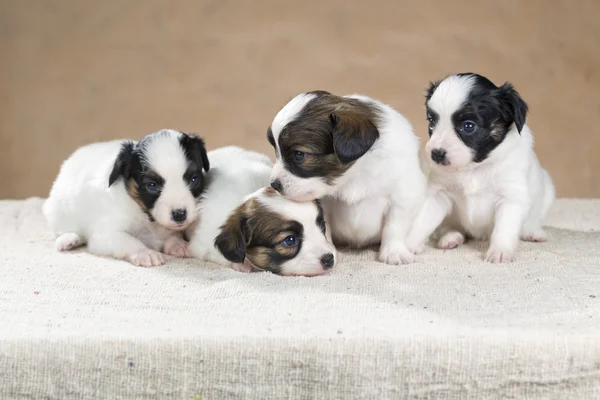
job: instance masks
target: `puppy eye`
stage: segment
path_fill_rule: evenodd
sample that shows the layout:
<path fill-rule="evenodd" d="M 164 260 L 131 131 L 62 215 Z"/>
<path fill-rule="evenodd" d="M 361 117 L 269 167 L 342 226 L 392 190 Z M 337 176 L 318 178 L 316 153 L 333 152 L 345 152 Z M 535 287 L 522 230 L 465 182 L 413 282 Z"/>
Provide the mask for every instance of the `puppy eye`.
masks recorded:
<path fill-rule="evenodd" d="M 281 243 L 284 247 L 286 247 L 290 248 L 295 247 L 298 245 L 298 241 L 297 237 L 293 235 L 290 235 L 286 237 Z"/>
<path fill-rule="evenodd" d="M 427 117 L 426 118 L 429 123 L 429 124 L 433 124 L 434 122 L 434 120 L 432 116 L 431 115 L 427 115 Z"/>
<path fill-rule="evenodd" d="M 199 181 L 199 176 L 197 175 L 193 175 L 189 180 L 190 184 L 196 185 Z"/>
<path fill-rule="evenodd" d="M 476 126 L 474 122 L 470 121 L 465 121 L 463 124 L 461 129 L 466 133 L 473 133 L 476 128 Z"/>
<path fill-rule="evenodd" d="M 298 162 L 302 161 L 305 157 L 305 153 L 300 151 L 294 151 L 294 159 Z"/>
<path fill-rule="evenodd" d="M 153 181 L 150 181 L 146 183 L 146 188 L 149 193 L 157 193 L 158 191 L 158 187 L 157 183 Z"/>

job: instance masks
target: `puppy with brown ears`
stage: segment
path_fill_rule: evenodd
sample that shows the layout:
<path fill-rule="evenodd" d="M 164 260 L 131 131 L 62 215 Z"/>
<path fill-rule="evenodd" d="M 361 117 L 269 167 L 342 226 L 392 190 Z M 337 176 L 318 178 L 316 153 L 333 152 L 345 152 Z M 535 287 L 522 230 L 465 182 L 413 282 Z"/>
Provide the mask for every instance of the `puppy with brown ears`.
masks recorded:
<path fill-rule="evenodd" d="M 282 275 L 297 275 L 310 276 L 324 274 L 335 265 L 336 249 L 326 235 L 327 230 L 322 209 L 318 201 L 302 203 L 297 203 L 285 198 L 268 186 L 272 165 L 271 161 L 265 155 L 231 146 L 214 150 L 208 153 L 211 169 L 207 176 L 207 184 L 200 207 L 198 222 L 187 230 L 190 251 L 195 258 L 229 266 L 242 272 L 267 271 Z"/>
<path fill-rule="evenodd" d="M 368 97 L 359 95 L 338 96 L 325 91 L 314 91 L 297 95 L 278 112 L 267 132 L 268 139 L 275 150 L 277 160 L 271 175 L 271 186 L 289 199 L 303 201 L 321 199 L 334 243 L 359 248 L 380 243 L 379 261 L 392 264 L 412 263 L 414 257 L 405 244 L 407 233 L 425 195 L 426 179 L 420 165 L 419 142 L 409 122 L 399 113 L 389 106 Z"/>

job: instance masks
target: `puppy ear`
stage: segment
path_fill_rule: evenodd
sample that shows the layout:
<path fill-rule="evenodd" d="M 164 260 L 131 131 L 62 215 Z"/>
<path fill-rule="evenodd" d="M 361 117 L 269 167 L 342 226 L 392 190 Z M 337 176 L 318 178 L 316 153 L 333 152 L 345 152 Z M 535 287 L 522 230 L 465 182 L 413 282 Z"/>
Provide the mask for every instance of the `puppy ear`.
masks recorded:
<path fill-rule="evenodd" d="M 122 144 L 121 149 L 116 159 L 114 164 L 113 169 L 109 177 L 109 187 L 113 185 L 120 177 L 127 179 L 129 174 L 129 169 L 134 148 L 134 143 L 129 141 Z"/>
<path fill-rule="evenodd" d="M 340 110 L 330 114 L 329 118 L 332 126 L 332 134 L 334 151 L 341 163 L 346 164 L 355 161 L 366 153 L 372 146 L 379 137 L 379 131 L 369 117 L 356 110 L 349 109 L 347 110 Z"/>
<path fill-rule="evenodd" d="M 508 121 L 513 120 L 519 133 L 521 133 L 522 129 L 525 124 L 528 111 L 528 107 L 527 105 L 510 83 L 507 82 L 499 87 L 500 99 L 504 116 Z"/>
<path fill-rule="evenodd" d="M 204 140 L 194 134 L 182 133 L 182 137 L 180 139 L 180 143 L 184 150 L 188 158 L 201 165 L 206 172 L 208 172 L 210 168 L 209 159 L 208 161 L 207 152 L 205 146 Z"/>
<path fill-rule="evenodd" d="M 215 238 L 214 245 L 220 251 L 227 260 L 233 263 L 243 263 L 246 255 L 246 246 L 245 227 L 247 218 L 246 218 L 244 210 L 244 204 L 235 209 L 226 221 L 220 228 L 220 234 Z"/>
<path fill-rule="evenodd" d="M 431 98 L 433 94 L 439 85 L 440 83 L 440 81 L 436 81 L 438 82 L 430 82 L 428 87 L 427 87 L 425 95 L 426 99 L 426 102 L 428 102 Z"/>

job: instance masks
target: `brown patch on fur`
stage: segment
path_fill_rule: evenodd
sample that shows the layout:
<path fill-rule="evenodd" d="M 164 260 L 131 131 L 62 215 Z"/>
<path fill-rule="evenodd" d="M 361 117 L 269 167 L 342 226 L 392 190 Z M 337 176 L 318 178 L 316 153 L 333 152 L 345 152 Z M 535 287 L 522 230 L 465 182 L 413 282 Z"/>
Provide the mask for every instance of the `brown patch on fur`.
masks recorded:
<path fill-rule="evenodd" d="M 126 188 L 127 192 L 132 199 L 137 203 L 140 208 L 146 212 L 147 212 L 146 208 L 139 196 L 138 185 L 136 181 L 133 178 L 129 178 L 126 184 Z"/>
<path fill-rule="evenodd" d="M 343 174 L 354 162 L 368 151 L 379 137 L 379 132 L 376 126 L 379 121 L 380 112 L 376 105 L 356 99 L 337 96 L 325 91 L 308 92 L 318 96 L 309 102 L 300 113 L 297 118 L 286 125 L 280 134 L 279 139 L 281 155 L 290 171 L 299 177 L 323 177 L 328 183 L 332 183 L 335 179 Z M 293 155 L 297 150 L 306 154 L 302 160 L 296 160 Z"/>
<path fill-rule="evenodd" d="M 498 141 L 502 141 L 505 133 L 504 127 L 500 123 L 499 121 L 494 121 L 491 125 L 491 131 L 490 135 L 494 140 Z"/>
<path fill-rule="evenodd" d="M 294 258 L 300 251 L 302 244 L 303 226 L 297 221 L 289 220 L 274 212 L 264 205 L 256 198 L 251 198 L 234 210 L 225 223 L 221 226 L 220 233 L 215 240 L 215 245 L 228 261 L 240 264 L 246 258 L 258 269 L 279 273 L 284 263 Z M 283 246 L 280 242 L 291 234 L 298 237 L 298 246 L 291 248 Z"/>

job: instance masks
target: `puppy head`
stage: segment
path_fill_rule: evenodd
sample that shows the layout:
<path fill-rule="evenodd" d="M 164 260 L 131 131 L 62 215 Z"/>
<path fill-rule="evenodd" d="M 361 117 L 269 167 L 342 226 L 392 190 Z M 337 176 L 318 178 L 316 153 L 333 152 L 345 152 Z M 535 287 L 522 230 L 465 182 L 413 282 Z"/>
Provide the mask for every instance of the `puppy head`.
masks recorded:
<path fill-rule="evenodd" d="M 239 264 L 248 263 L 256 270 L 270 271 L 282 275 L 298 275 L 311 276 L 323 274 L 334 266 L 336 254 L 335 246 L 326 239 L 326 227 L 322 209 L 318 201 L 301 203 L 290 201 L 271 188 L 264 188 L 248 197 L 244 203 L 232 212 L 228 219 L 221 228 L 220 233 L 215 240 L 215 246 L 230 262 Z"/>
<path fill-rule="evenodd" d="M 380 135 L 376 126 L 378 111 L 373 105 L 357 99 L 336 96 L 324 91 L 315 91 L 298 95 L 293 99 L 277 114 L 267 132 L 267 138 L 275 150 L 277 160 L 271 176 L 271 186 L 285 196 L 296 201 L 310 201 L 322 197 L 335 191 L 336 180 L 341 176 L 361 157 L 371 148 Z"/>
<path fill-rule="evenodd" d="M 429 140 L 425 148 L 428 158 L 435 167 L 451 170 L 457 170 L 484 161 L 497 146 L 502 143 L 509 131 L 516 129 L 519 134 L 525 124 L 528 107 L 511 85 L 506 83 L 498 87 L 485 77 L 471 73 L 450 76 L 441 81 L 431 84 L 427 91 L 426 98 L 427 117 L 429 124 Z"/>
<path fill-rule="evenodd" d="M 174 230 L 182 230 L 197 218 L 197 205 L 204 190 L 205 180 L 202 170 L 209 171 L 209 164 L 203 140 L 196 136 L 172 130 L 160 130 L 145 137 L 138 143 L 126 142 L 122 145 L 109 178 L 109 188 L 119 179 L 123 179 L 127 192 L 151 219 L 166 228 Z"/>

